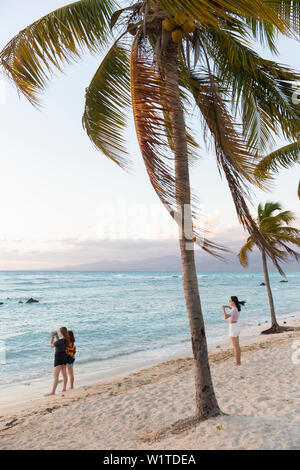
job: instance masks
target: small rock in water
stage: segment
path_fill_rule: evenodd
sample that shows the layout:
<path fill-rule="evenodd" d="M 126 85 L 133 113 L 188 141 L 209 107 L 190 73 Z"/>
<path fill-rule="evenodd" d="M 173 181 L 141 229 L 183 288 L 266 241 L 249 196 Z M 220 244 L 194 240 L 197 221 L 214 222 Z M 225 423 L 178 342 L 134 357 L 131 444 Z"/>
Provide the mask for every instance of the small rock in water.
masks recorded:
<path fill-rule="evenodd" d="M 23 304 L 23 301 L 20 301 L 17 303 L 22 304 Z"/>
<path fill-rule="evenodd" d="M 281 283 L 288 283 L 288 280 L 280 280 Z"/>
<path fill-rule="evenodd" d="M 216 348 L 220 348 L 219 344 L 218 346 L 217 344 Z"/>
<path fill-rule="evenodd" d="M 258 326 L 261 326 L 261 323 L 258 323 Z"/>
<path fill-rule="evenodd" d="M 284 321 L 283 323 L 286 324 L 288 322 Z"/>
<path fill-rule="evenodd" d="M 27 300 L 26 303 L 26 304 L 33 303 L 38 303 L 39 301 L 35 299 L 31 298 Z"/>
<path fill-rule="evenodd" d="M 0 301 L 0 305 L 3 305 L 5 303 L 1 302 Z"/>
<path fill-rule="evenodd" d="M 261 286 L 265 286 L 266 285 L 263 281 L 260 285 Z"/>

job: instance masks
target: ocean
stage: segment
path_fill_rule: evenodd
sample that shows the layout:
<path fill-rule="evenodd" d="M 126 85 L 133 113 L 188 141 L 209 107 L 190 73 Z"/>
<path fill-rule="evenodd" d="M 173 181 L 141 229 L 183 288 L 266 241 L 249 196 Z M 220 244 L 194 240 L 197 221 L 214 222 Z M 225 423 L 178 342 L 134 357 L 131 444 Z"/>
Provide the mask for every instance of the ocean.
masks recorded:
<path fill-rule="evenodd" d="M 76 374 L 88 371 L 112 375 L 122 367 L 130 369 L 137 359 L 154 363 L 190 348 L 189 330 L 180 273 L 156 272 L 0 272 L 0 319 L 0 348 L 2 352 L 0 368 L 0 385 L 2 389 L 17 384 L 29 384 L 47 377 L 51 379 L 54 351 L 49 346 L 51 332 L 63 326 L 73 330 L 76 338 L 77 355 L 75 368 Z M 266 288 L 259 285 L 263 280 L 263 273 L 211 273 L 199 273 L 199 284 L 208 341 L 210 345 L 222 340 L 227 334 L 228 327 L 221 310 L 221 304 L 227 304 L 232 294 L 248 302 L 241 315 L 242 327 L 247 328 L 269 320 L 269 309 Z M 270 275 L 278 318 L 292 316 L 300 312 L 300 272 L 287 274 L 288 283 L 280 283 L 281 277 L 276 272 Z M 30 297 L 37 299 L 39 303 L 25 304 Z"/>

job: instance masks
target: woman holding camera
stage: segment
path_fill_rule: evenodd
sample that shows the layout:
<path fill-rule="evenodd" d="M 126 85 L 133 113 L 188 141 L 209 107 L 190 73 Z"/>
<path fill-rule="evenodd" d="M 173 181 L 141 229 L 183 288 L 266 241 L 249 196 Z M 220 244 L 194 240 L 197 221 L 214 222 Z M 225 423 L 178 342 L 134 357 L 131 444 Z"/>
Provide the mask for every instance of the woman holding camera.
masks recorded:
<path fill-rule="evenodd" d="M 54 364 L 53 379 L 54 377 L 53 383 L 52 392 L 45 396 L 55 395 L 56 390 L 58 383 L 59 375 L 61 371 L 63 379 L 63 387 L 62 392 L 66 391 L 67 379 L 66 366 L 67 362 L 66 349 L 70 342 L 70 340 L 67 328 L 61 326 L 60 331 L 60 339 L 57 332 L 51 332 L 51 338 L 50 347 L 55 349 Z M 54 343 L 54 338 L 57 340 Z"/>
<path fill-rule="evenodd" d="M 229 319 L 229 336 L 231 340 L 233 347 L 234 351 L 235 363 L 236 366 L 241 366 L 241 351 L 239 341 L 240 330 L 239 321 L 240 314 L 241 310 L 241 306 L 245 305 L 246 301 L 240 301 L 237 296 L 232 296 L 229 301 L 230 306 L 224 305 L 222 306 L 223 314 L 225 319 Z M 226 309 L 230 310 L 227 314 Z"/>

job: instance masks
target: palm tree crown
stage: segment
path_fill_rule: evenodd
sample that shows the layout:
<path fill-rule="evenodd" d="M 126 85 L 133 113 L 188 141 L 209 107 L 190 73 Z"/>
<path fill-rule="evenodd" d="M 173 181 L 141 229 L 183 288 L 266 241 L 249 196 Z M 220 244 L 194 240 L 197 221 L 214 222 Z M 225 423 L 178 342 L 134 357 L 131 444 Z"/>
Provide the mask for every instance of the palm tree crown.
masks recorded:
<path fill-rule="evenodd" d="M 277 264 L 278 254 L 259 233 L 251 217 L 245 200 L 249 195 L 249 184 L 256 183 L 254 157 L 269 146 L 275 133 L 280 131 L 290 140 L 294 140 L 300 129 L 300 110 L 290 102 L 295 80 L 299 79 L 299 74 L 274 62 L 260 57 L 249 45 L 253 37 L 267 45 L 274 53 L 278 31 L 291 36 L 299 32 L 299 3 L 290 1 L 271 2 L 264 0 L 252 2 L 237 0 L 221 0 L 212 4 L 182 0 L 144 0 L 119 9 L 114 0 L 81 0 L 58 9 L 25 28 L 11 40 L 0 54 L 2 69 L 34 106 L 39 104 L 39 92 L 45 87 L 53 69 L 61 70 L 63 63 L 77 60 L 85 47 L 92 52 L 103 51 L 113 42 L 87 90 L 83 126 L 97 148 L 122 167 L 129 164 L 124 133 L 127 121 L 128 109 L 132 105 L 139 143 L 150 180 L 157 194 L 172 216 L 176 215 L 175 181 L 172 160 L 172 135 L 162 54 L 170 40 L 178 44 L 177 61 L 182 104 L 186 110 L 193 101 L 198 107 L 207 135 L 213 139 L 219 171 L 224 174 L 233 198 L 239 219 L 243 225 Z M 196 234 L 204 249 L 214 254 L 217 247 L 207 240 L 202 244 L 203 234 Z M 190 154 L 194 153 L 197 146 L 191 135 L 187 133 Z M 197 218 L 196 203 L 192 215 Z"/>
<path fill-rule="evenodd" d="M 295 215 L 290 211 L 283 211 L 280 202 L 266 202 L 265 205 L 259 204 L 258 208 L 257 223 L 260 233 L 267 237 L 274 246 L 280 251 L 282 259 L 287 261 L 290 255 L 291 256 L 298 260 L 300 259 L 300 254 L 293 249 L 292 244 L 300 248 L 300 230 L 289 225 L 295 220 Z M 239 259 L 243 266 L 248 266 L 248 254 L 254 249 L 255 243 L 252 237 L 249 236 L 246 243 L 239 252 Z"/>
<path fill-rule="evenodd" d="M 265 205 L 259 204 L 258 209 L 258 213 L 256 223 L 261 234 L 268 239 L 271 244 L 277 249 L 282 261 L 287 261 L 291 256 L 298 260 L 300 259 L 300 254 L 292 248 L 293 246 L 300 247 L 300 230 L 290 225 L 295 220 L 295 215 L 290 211 L 283 211 L 280 203 L 276 202 L 266 202 Z M 266 251 L 261 247 L 262 264 L 266 288 L 269 300 L 271 319 L 271 328 L 263 331 L 262 334 L 279 333 L 286 330 L 279 325 L 276 318 L 274 301 L 271 286 L 268 270 Z M 255 242 L 250 235 L 245 244 L 241 249 L 239 255 L 240 262 L 244 266 L 248 266 L 248 256 L 255 246 Z M 279 273 L 284 274 L 280 265 L 277 266 Z"/>

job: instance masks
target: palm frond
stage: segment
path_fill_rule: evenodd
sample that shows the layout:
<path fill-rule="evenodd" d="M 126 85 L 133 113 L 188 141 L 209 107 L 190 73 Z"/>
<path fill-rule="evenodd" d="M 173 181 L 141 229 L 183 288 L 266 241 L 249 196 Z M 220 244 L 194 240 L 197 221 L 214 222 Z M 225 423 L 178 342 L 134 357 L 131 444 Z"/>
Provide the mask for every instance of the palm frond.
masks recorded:
<path fill-rule="evenodd" d="M 262 180 L 266 178 L 270 172 L 278 172 L 280 168 L 288 168 L 295 164 L 300 163 L 300 140 L 293 143 L 282 147 L 272 152 L 263 158 L 257 165 L 255 171 L 255 175 L 258 180 Z"/>
<path fill-rule="evenodd" d="M 83 126 L 94 145 L 108 157 L 114 161 L 122 167 L 126 166 L 128 153 L 126 149 L 126 141 L 123 136 L 123 132 L 126 126 L 129 107 L 131 103 L 130 92 L 130 71 L 129 48 L 127 42 L 118 39 L 111 48 L 103 60 L 86 91 L 85 102 L 85 108 L 83 118 Z"/>
<path fill-rule="evenodd" d="M 247 267 L 249 262 L 248 256 L 250 251 L 251 253 L 254 247 L 254 242 L 252 236 L 248 237 L 246 244 L 242 247 L 238 255 L 240 263 L 245 267 Z"/>
<path fill-rule="evenodd" d="M 278 32 L 274 25 L 274 24 L 268 22 L 264 20 L 263 21 L 259 21 L 251 17 L 244 17 L 240 19 L 246 22 L 250 29 L 252 34 L 252 37 L 259 41 L 261 45 L 268 47 L 273 54 L 278 54 L 278 50 L 277 48 L 276 41 L 278 37 Z"/>
<path fill-rule="evenodd" d="M 300 129 L 300 108 L 292 103 L 291 97 L 294 91 L 294 84 L 300 77 L 299 73 L 277 63 L 261 57 L 246 44 L 244 35 L 233 33 L 229 28 L 206 32 L 203 36 L 208 53 L 214 62 L 214 73 L 225 89 L 233 105 L 234 114 L 241 113 L 241 118 L 244 128 L 244 133 L 250 147 L 255 148 L 260 152 L 268 152 L 273 139 L 272 135 L 282 132 L 288 140 L 296 139 Z"/>
<path fill-rule="evenodd" d="M 282 204 L 278 202 L 268 201 L 263 205 L 260 203 L 258 207 L 258 220 L 259 222 L 263 220 L 272 216 L 275 211 L 279 211 L 282 210 Z"/>
<path fill-rule="evenodd" d="M 264 247 L 268 254 L 276 264 L 276 251 L 268 241 L 260 233 L 256 224 L 252 218 L 245 200 L 250 196 L 248 187 L 245 185 L 245 181 L 253 183 L 253 174 L 255 166 L 253 162 L 253 157 L 248 151 L 243 139 L 239 134 L 220 96 L 216 82 L 212 74 L 207 73 L 202 75 L 191 73 L 188 77 L 186 68 L 181 74 L 182 84 L 190 90 L 194 97 L 203 117 L 205 123 L 213 137 L 219 170 L 224 173 L 233 199 L 238 217 L 243 226 L 253 238 L 259 246 Z"/>
<path fill-rule="evenodd" d="M 270 236 L 274 241 L 279 248 L 285 251 L 288 256 L 292 257 L 298 261 L 300 261 L 300 253 L 299 253 L 292 248 L 291 249 L 291 245 L 295 245 L 300 248 L 300 238 L 298 237 L 296 238 L 293 236 L 282 234 L 274 233 L 270 233 Z"/>
<path fill-rule="evenodd" d="M 176 194 L 176 186 L 174 168 L 174 158 L 171 154 L 167 131 L 171 127 L 168 119 L 169 111 L 165 91 L 165 85 L 160 71 L 153 60 L 153 56 L 146 43 L 137 35 L 133 44 L 131 54 L 131 84 L 132 104 L 137 137 L 144 162 L 151 183 L 161 201 L 178 224 L 182 221 L 177 209 Z M 185 236 L 199 244 L 204 250 L 219 257 L 218 250 L 225 249 L 207 240 L 204 232 L 198 227 L 200 218 L 197 203 L 194 198 L 193 205 L 193 233 L 185 232 Z"/>
<path fill-rule="evenodd" d="M 0 63 L 8 77 L 13 80 L 18 90 L 34 105 L 38 105 L 38 95 L 45 86 L 53 69 L 61 71 L 61 64 L 78 59 L 84 47 L 93 52 L 107 44 L 110 31 L 109 22 L 116 5 L 114 0 L 81 0 L 58 9 L 40 19 L 24 29 L 7 44 L 0 54 Z"/>
<path fill-rule="evenodd" d="M 299 34 L 300 28 L 300 2 L 293 0 L 264 0 L 264 3 L 269 6 L 275 11 L 277 12 L 280 17 L 285 23 L 288 27 L 296 33 Z"/>
<path fill-rule="evenodd" d="M 300 254 L 292 248 L 293 244 L 300 248 L 300 230 L 287 224 L 295 220 L 295 214 L 289 210 L 283 211 L 280 203 L 278 202 L 267 201 L 264 205 L 261 202 L 258 207 L 258 226 L 260 231 L 276 249 L 278 254 L 278 258 L 282 261 L 288 261 L 289 257 L 294 257 L 298 262 L 300 259 Z M 282 268 L 278 269 L 278 263 L 274 265 L 282 275 Z M 282 211 L 277 214 L 273 215 L 275 211 Z"/>
<path fill-rule="evenodd" d="M 213 2 L 206 0 L 157 0 L 157 2 L 168 15 L 175 16 L 182 11 L 197 20 L 203 25 L 217 27 L 220 25 L 222 19 L 232 23 L 238 23 L 238 19 L 237 15 L 241 15 L 245 17 L 251 17 L 261 22 L 266 21 L 276 26 L 281 32 L 288 33 L 292 27 L 291 23 L 286 17 L 282 16 L 263 0 L 254 0 L 250 2 L 246 0 L 218 0 L 218 2 Z"/>

